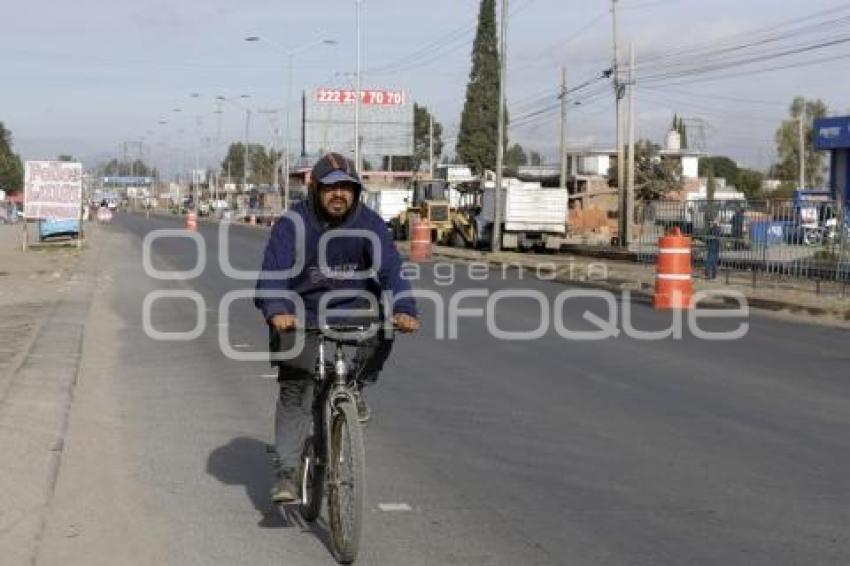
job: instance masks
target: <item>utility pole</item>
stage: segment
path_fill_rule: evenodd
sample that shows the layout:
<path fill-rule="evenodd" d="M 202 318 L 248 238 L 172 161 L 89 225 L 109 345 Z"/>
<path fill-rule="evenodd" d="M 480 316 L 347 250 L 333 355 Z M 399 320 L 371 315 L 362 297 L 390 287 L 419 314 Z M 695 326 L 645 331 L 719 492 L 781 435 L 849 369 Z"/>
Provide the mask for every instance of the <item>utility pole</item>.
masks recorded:
<path fill-rule="evenodd" d="M 356 69 L 355 92 L 355 114 L 354 149 L 355 165 L 356 169 L 362 173 L 361 155 L 360 122 L 361 90 L 362 89 L 361 80 L 361 6 L 362 0 L 355 0 L 356 14 Z"/>
<path fill-rule="evenodd" d="M 192 175 L 193 199 L 193 203 L 195 210 L 199 210 L 199 183 L 200 179 L 198 179 L 200 167 L 199 160 L 199 154 L 201 142 L 201 118 L 199 114 L 196 118 L 196 131 L 197 143 L 195 144 L 194 167 Z"/>
<path fill-rule="evenodd" d="M 628 159 L 628 176 L 626 200 L 626 214 L 625 225 L 626 231 L 624 235 L 624 246 L 628 246 L 632 238 L 632 228 L 634 220 L 635 192 L 635 97 L 636 78 L 634 42 L 630 43 L 629 89 L 629 107 L 628 142 L 629 146 Z"/>
<path fill-rule="evenodd" d="M 285 113 L 285 127 L 284 154 L 283 159 L 284 167 L 283 171 L 284 179 L 284 184 L 283 207 L 284 211 L 289 211 L 290 191 L 290 140 L 291 136 L 290 125 L 290 118 L 292 99 L 292 73 L 294 52 L 290 50 L 287 54 L 287 97 Z M 277 176 L 277 163 L 275 161 L 274 168 L 276 178 Z M 277 180 L 274 185 L 277 187 Z"/>
<path fill-rule="evenodd" d="M 508 7 L 508 0 L 502 0 L 501 4 L 500 41 L 499 55 L 500 59 L 499 88 L 497 138 L 497 153 L 496 174 L 494 194 L 494 221 L 491 248 L 493 252 L 499 252 L 501 245 L 501 199 L 504 150 L 505 128 L 504 120 L 505 106 L 506 64 L 507 55 L 506 48 L 506 42 Z"/>
<path fill-rule="evenodd" d="M 429 113 L 429 168 L 430 178 L 433 179 L 434 175 L 434 139 L 433 116 Z"/>
<path fill-rule="evenodd" d="M 243 192 L 247 190 L 247 185 L 249 162 L 249 148 L 250 126 L 251 113 L 250 109 L 246 109 L 245 138 L 243 154 Z"/>
<path fill-rule="evenodd" d="M 624 238 L 626 230 L 625 223 L 626 214 L 625 207 L 626 195 L 624 177 L 625 169 L 623 145 L 623 118 L 622 111 L 623 85 L 620 80 L 619 71 L 619 62 L 618 39 L 619 33 L 617 15 L 617 5 L 619 0 L 611 0 L 612 4 L 613 42 L 613 60 L 612 73 L 614 81 L 614 86 L 616 105 L 616 129 L 618 193 L 619 240 L 621 247 L 624 243 Z"/>
<path fill-rule="evenodd" d="M 806 189 L 806 126 L 805 122 L 806 114 L 806 110 L 804 106 L 798 121 L 800 133 L 800 189 Z"/>
<path fill-rule="evenodd" d="M 214 155 L 220 150 L 221 146 L 222 118 L 222 103 L 221 99 L 216 101 L 217 106 L 216 111 L 217 118 L 216 133 L 216 139 Z M 216 170 L 215 193 L 214 200 L 219 200 L 218 187 L 220 180 L 219 167 L 216 165 Z"/>
<path fill-rule="evenodd" d="M 563 191 L 567 186 L 567 128 L 566 124 L 567 116 L 567 79 L 565 67 L 562 67 L 561 80 L 561 90 L 560 94 L 561 104 L 560 144 L 560 181 L 559 186 Z"/>

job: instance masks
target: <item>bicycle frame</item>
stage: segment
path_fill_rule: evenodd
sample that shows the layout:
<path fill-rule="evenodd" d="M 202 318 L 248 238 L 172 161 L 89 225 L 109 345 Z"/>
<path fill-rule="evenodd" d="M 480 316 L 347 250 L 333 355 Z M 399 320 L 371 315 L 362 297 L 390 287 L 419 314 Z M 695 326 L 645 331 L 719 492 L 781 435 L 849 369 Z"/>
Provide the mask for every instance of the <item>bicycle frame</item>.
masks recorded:
<path fill-rule="evenodd" d="M 301 495 L 298 504 L 306 503 L 308 487 L 307 481 L 309 476 L 311 464 L 323 469 L 330 460 L 330 428 L 337 405 L 344 401 L 355 403 L 351 380 L 353 365 L 347 359 L 343 350 L 343 343 L 346 342 L 350 345 L 360 344 L 362 340 L 354 339 L 349 341 L 331 338 L 324 334 L 331 328 L 324 328 L 319 335 L 317 369 L 314 378 L 316 389 L 313 411 L 314 418 L 313 439 L 315 462 L 306 461 L 301 477 Z M 333 365 L 329 364 L 328 348 L 332 342 L 335 347 L 333 358 Z M 330 379 L 328 373 L 332 368 L 333 374 Z M 323 481 L 327 482 L 327 476 L 323 473 Z M 364 329 L 359 329 L 357 333 L 362 333 Z"/>

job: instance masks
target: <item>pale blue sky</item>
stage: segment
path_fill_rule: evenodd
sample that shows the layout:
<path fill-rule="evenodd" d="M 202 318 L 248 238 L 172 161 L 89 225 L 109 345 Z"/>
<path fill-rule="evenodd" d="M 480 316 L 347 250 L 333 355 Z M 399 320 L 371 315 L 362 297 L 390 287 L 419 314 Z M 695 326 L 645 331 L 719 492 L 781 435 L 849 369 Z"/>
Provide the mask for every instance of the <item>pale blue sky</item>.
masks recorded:
<path fill-rule="evenodd" d="M 282 107 L 285 97 L 285 58 L 271 47 L 242 41 L 248 35 L 266 36 L 291 49 L 326 36 L 339 44 L 320 47 L 295 57 L 294 92 L 319 86 L 344 85 L 354 66 L 354 0 L 283 1 L 279 0 L 135 0 L 32 0 L 7 6 L 0 30 L 3 85 L 0 95 L 0 118 L 14 133 L 17 149 L 26 158 L 50 158 L 61 152 L 75 154 L 89 163 L 119 154 L 122 141 L 145 139 L 149 158 L 163 169 L 189 165 L 197 142 L 195 115 L 202 115 L 202 136 L 216 136 L 215 95 L 251 94 L 247 104 L 254 109 Z M 638 90 L 638 135 L 660 141 L 674 113 L 704 120 L 707 149 L 762 167 L 772 160 L 772 134 L 795 94 L 823 98 L 835 113 L 850 110 L 850 82 L 844 73 L 846 58 L 768 73 L 700 82 L 711 75 L 685 78 L 683 84 L 657 83 Z M 456 131 L 463 100 L 479 0 L 363 0 L 364 87 L 404 89 L 417 101 L 432 108 L 451 139 Z M 548 105 L 539 95 L 556 92 L 561 65 L 567 65 L 572 84 L 592 77 L 611 64 L 610 2 L 606 0 L 511 0 L 508 96 L 514 117 Z M 715 41 L 730 35 L 846 4 L 832 0 L 621 0 L 621 33 L 624 43 L 634 39 L 640 69 L 642 57 L 654 62 L 689 45 Z M 613 96 L 600 82 L 575 97 L 600 92 L 570 114 L 570 138 L 573 145 L 613 145 Z M 511 129 L 510 138 L 554 158 L 557 145 L 557 116 L 547 116 Z M 223 142 L 243 138 L 244 114 L 227 104 L 222 119 Z M 763 64 L 773 66 L 850 53 L 850 44 L 840 43 L 823 50 Z M 271 143 L 273 127 L 265 114 L 253 120 L 253 140 Z M 222 157 L 209 148 L 201 155 L 208 161 Z M 388 73 L 370 72 L 389 65 Z M 850 7 L 834 17 L 850 15 Z"/>

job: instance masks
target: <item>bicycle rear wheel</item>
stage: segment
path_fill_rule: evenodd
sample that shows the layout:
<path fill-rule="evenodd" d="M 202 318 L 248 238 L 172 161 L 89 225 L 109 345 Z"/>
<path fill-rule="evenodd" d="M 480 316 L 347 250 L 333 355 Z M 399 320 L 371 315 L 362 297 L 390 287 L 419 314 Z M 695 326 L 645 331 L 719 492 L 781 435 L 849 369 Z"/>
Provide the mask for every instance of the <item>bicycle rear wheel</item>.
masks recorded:
<path fill-rule="evenodd" d="M 356 558 L 359 549 L 364 509 L 365 454 L 362 434 L 355 405 L 346 400 L 338 405 L 332 418 L 330 440 L 330 460 L 327 471 L 330 475 L 328 486 L 328 508 L 331 539 L 336 558 L 341 563 L 347 564 L 353 562 Z"/>
<path fill-rule="evenodd" d="M 298 509 L 303 519 L 309 522 L 315 521 L 320 514 L 322 501 L 324 474 L 323 466 L 318 464 L 313 438 L 308 438 L 305 444 L 302 457 L 302 467 L 299 476 L 301 483 L 300 488 L 302 492 L 301 496 L 302 502 Z"/>

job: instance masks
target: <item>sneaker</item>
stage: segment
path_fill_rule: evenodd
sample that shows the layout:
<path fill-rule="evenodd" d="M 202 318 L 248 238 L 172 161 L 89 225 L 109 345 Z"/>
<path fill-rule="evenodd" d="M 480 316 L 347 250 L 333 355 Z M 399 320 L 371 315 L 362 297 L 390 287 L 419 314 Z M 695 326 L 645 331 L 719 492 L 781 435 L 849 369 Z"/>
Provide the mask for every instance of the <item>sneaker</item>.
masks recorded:
<path fill-rule="evenodd" d="M 359 423 L 365 423 L 369 421 L 371 417 L 371 413 L 370 409 L 366 403 L 364 395 L 362 390 L 358 390 L 355 394 L 355 399 L 358 416 Z"/>
<path fill-rule="evenodd" d="M 271 493 L 271 497 L 274 502 L 279 504 L 284 503 L 292 503 L 298 501 L 295 477 L 295 471 L 287 469 L 280 472 L 277 481 L 274 486 Z"/>

